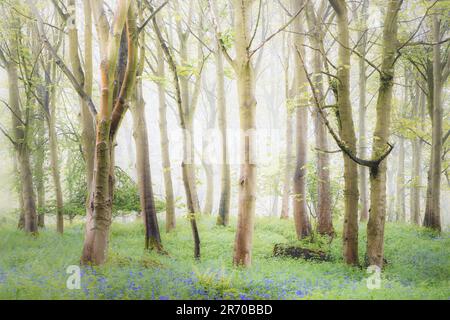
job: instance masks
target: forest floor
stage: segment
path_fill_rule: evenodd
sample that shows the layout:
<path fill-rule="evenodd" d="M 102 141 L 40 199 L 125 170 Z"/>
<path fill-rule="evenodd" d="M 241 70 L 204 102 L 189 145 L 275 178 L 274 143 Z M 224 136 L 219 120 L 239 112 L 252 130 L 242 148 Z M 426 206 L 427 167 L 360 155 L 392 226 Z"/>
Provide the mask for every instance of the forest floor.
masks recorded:
<path fill-rule="evenodd" d="M 230 227 L 217 227 L 213 218 L 201 217 L 199 224 L 202 253 L 201 263 L 193 260 L 193 245 L 188 221 L 179 217 L 176 232 L 161 235 L 168 256 L 143 251 L 143 228 L 140 222 L 127 223 L 113 222 L 108 264 L 97 268 L 82 268 L 81 273 L 81 289 L 68 290 L 65 284 L 70 274 L 66 273 L 68 265 L 78 265 L 83 241 L 84 226 L 79 222 L 67 227 L 63 236 L 57 235 L 52 226 L 40 232 L 38 238 L 33 238 L 11 227 L 0 225 L 0 299 L 450 299 L 450 233 L 444 233 L 438 236 L 423 228 L 387 223 L 385 238 L 385 256 L 388 262 L 382 274 L 380 289 L 368 290 L 367 279 L 370 275 L 366 270 L 346 266 L 341 259 L 341 240 L 340 235 L 330 243 L 317 238 L 312 247 L 320 247 L 328 252 L 334 260 L 327 262 L 307 261 L 300 259 L 272 257 L 273 248 L 275 243 L 295 243 L 293 221 L 281 221 L 275 218 L 258 218 L 256 224 L 252 267 L 248 269 L 233 268 L 231 264 L 235 225 L 233 220 Z M 362 263 L 365 249 L 365 228 L 360 229 L 360 255 Z M 165 230 L 163 222 L 160 229 Z"/>

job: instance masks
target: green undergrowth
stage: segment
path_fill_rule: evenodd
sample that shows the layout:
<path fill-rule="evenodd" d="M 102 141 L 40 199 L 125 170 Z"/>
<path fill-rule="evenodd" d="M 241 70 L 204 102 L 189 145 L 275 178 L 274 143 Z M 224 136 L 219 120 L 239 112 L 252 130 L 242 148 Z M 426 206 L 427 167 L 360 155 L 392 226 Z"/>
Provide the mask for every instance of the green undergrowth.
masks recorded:
<path fill-rule="evenodd" d="M 64 235 L 58 235 L 50 225 L 35 238 L 4 224 L 0 226 L 0 299 L 450 299 L 450 233 L 438 235 L 423 228 L 406 225 L 387 223 L 385 238 L 385 257 L 388 263 L 382 273 L 380 289 L 369 290 L 367 286 L 367 279 L 370 275 L 365 268 L 350 267 L 344 264 L 341 257 L 341 225 L 337 225 L 337 236 L 332 240 L 317 236 L 300 244 L 325 251 L 333 259 L 324 262 L 273 256 L 273 246 L 278 243 L 297 243 L 292 220 L 287 221 L 274 218 L 257 218 L 255 229 L 252 266 L 246 269 L 233 267 L 231 263 L 235 230 L 235 221 L 228 227 L 215 226 L 215 218 L 201 217 L 198 222 L 201 241 L 201 262 L 193 259 L 193 243 L 189 224 L 185 218 L 179 217 L 176 231 L 161 236 L 166 254 L 144 251 L 143 227 L 140 222 L 125 224 L 114 221 L 111 233 L 108 262 L 102 267 L 81 269 L 80 289 L 68 290 L 66 283 L 70 274 L 65 273 L 69 265 L 78 265 L 83 241 L 84 227 L 82 222 L 67 226 Z M 365 249 L 365 227 L 361 225 L 359 238 L 360 260 L 363 265 Z M 162 222 L 161 231 L 165 230 Z"/>

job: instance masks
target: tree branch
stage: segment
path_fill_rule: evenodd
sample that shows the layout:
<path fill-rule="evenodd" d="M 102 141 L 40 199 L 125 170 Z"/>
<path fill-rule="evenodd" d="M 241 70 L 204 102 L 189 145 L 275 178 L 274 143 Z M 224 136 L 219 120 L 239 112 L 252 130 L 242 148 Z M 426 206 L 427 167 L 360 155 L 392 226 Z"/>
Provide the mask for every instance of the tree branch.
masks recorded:
<path fill-rule="evenodd" d="M 305 2 L 298 12 L 289 19 L 286 24 L 285 24 L 281 27 L 279 29 L 264 40 L 263 39 L 262 43 L 253 50 L 250 52 L 249 57 L 252 57 L 254 53 L 255 53 L 260 49 L 268 42 L 279 33 L 285 30 L 300 14 L 306 6 L 306 5 L 309 0 L 306 0 Z"/>
<path fill-rule="evenodd" d="M 340 149 L 351 159 L 358 164 L 364 166 L 369 167 L 372 172 L 377 170 L 380 164 L 390 153 L 393 149 L 393 145 L 387 142 L 389 149 L 382 155 L 376 159 L 368 160 L 362 159 L 358 157 L 346 146 L 345 142 L 341 140 L 329 122 L 325 113 L 323 110 L 312 81 L 307 70 L 301 53 L 297 50 L 299 56 L 305 69 L 305 74 L 309 84 L 310 89 L 313 95 L 314 101 L 325 126 L 327 127 L 331 135 Z"/>
<path fill-rule="evenodd" d="M 42 41 L 47 48 L 54 59 L 56 64 L 59 67 L 69 80 L 77 93 L 87 104 L 91 113 L 94 117 L 98 114 L 95 106 L 90 96 L 85 92 L 83 87 L 79 84 L 74 75 L 59 56 L 55 49 L 50 43 L 46 37 L 42 18 L 39 12 L 35 6 L 32 0 L 27 0 L 30 7 L 37 19 L 38 25 L 38 33 Z"/>

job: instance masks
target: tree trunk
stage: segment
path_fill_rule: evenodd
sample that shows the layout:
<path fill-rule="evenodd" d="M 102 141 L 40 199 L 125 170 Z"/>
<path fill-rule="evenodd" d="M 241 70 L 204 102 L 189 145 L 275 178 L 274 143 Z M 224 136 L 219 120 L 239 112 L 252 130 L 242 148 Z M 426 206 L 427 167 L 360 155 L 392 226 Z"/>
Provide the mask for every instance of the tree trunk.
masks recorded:
<path fill-rule="evenodd" d="M 169 142 L 167 128 L 166 112 L 167 108 L 166 103 L 165 88 L 164 84 L 160 81 L 157 86 L 158 88 L 159 110 L 159 126 L 161 146 L 161 151 L 165 192 L 166 208 L 166 232 L 170 232 L 171 230 L 175 229 L 176 223 L 174 196 L 171 171 L 171 165 L 169 151 Z M 165 76 L 164 60 L 162 48 L 157 46 L 157 63 L 158 77 L 163 80 Z"/>
<path fill-rule="evenodd" d="M 209 157 L 207 145 L 209 144 L 205 140 L 211 138 L 211 137 L 204 136 L 204 140 L 202 146 L 202 164 L 204 168 L 206 177 L 206 192 L 204 205 L 203 210 L 204 215 L 211 215 L 213 208 L 214 182 L 214 177 L 213 166 L 210 162 L 208 158 Z"/>
<path fill-rule="evenodd" d="M 321 234 L 326 234 L 330 235 L 334 234 L 334 230 L 332 222 L 331 197 L 330 185 L 329 156 L 327 152 L 328 148 L 328 139 L 326 126 L 323 122 L 322 118 L 318 113 L 318 111 L 315 107 L 312 114 L 314 119 L 315 138 L 316 144 L 318 185 L 317 194 L 318 203 L 317 204 L 317 231 Z M 307 19 L 309 28 L 314 31 L 311 40 L 313 47 L 317 49 L 313 53 L 313 71 L 314 75 L 313 80 L 318 98 L 322 106 L 324 105 L 323 77 L 321 72 L 323 71 L 323 64 L 321 50 L 323 47 L 323 31 L 319 22 L 323 18 L 316 16 L 312 2 L 307 2 Z"/>
<path fill-rule="evenodd" d="M 293 37 L 293 46 L 295 66 L 295 83 L 293 92 L 296 110 L 296 165 L 293 184 L 294 195 L 293 200 L 293 211 L 296 233 L 299 239 L 309 236 L 311 232 L 311 226 L 309 220 L 306 201 L 306 169 L 307 159 L 308 103 L 303 96 L 306 89 L 306 78 L 305 71 L 302 59 L 305 55 L 305 51 L 303 46 L 304 42 L 304 37 L 302 34 L 304 30 L 302 20 L 298 16 L 293 23 L 293 27 L 296 33 Z M 302 8 L 304 1 L 293 0 L 292 4 L 293 12 L 297 12 Z"/>
<path fill-rule="evenodd" d="M 240 114 L 240 141 L 241 149 L 239 189 L 238 216 L 238 220 L 234 248 L 234 253 L 233 262 L 235 266 L 241 265 L 247 267 L 251 265 L 252 251 L 252 244 L 254 225 L 256 190 L 255 135 L 256 134 L 255 117 L 256 108 L 254 67 L 252 63 L 248 45 L 250 41 L 251 6 L 253 2 L 252 0 L 233 0 L 234 16 L 234 27 L 236 35 L 235 39 L 236 53 L 235 68 L 237 79 L 238 98 Z"/>
<path fill-rule="evenodd" d="M 26 129 L 20 119 L 22 118 L 22 112 L 20 106 L 20 97 L 18 82 L 17 66 L 15 61 L 10 61 L 7 66 L 9 99 L 9 105 L 13 113 L 12 118 L 13 136 L 15 143 L 18 165 L 20 175 L 21 195 L 23 200 L 24 216 L 24 231 L 33 234 L 38 232 L 37 217 L 35 197 L 33 186 L 33 180 L 30 159 L 30 152 L 26 133 Z M 14 42 L 12 47 L 15 47 Z"/>
<path fill-rule="evenodd" d="M 43 228 L 45 227 L 45 186 L 44 173 L 45 151 L 45 123 L 43 118 L 44 116 L 42 110 L 39 110 L 39 116 L 36 120 L 36 137 L 35 137 L 37 146 L 34 155 L 34 168 L 33 172 L 34 176 L 34 180 L 36 187 L 37 200 L 38 222 L 38 227 Z"/>
<path fill-rule="evenodd" d="M 433 161 L 433 151 L 431 151 L 429 166 L 427 172 L 427 184 L 425 204 L 425 210 L 424 215 L 423 226 L 427 227 L 431 227 L 432 215 L 432 178 L 431 180 Z M 427 84 L 428 93 L 427 98 L 427 107 L 428 113 L 430 117 L 432 125 L 433 126 L 434 94 L 433 68 L 431 64 L 431 68 L 429 65 L 428 70 L 427 77 L 428 75 Z"/>
<path fill-rule="evenodd" d="M 289 215 L 289 203 L 291 190 L 292 180 L 291 178 L 292 174 L 293 154 L 292 150 L 293 142 L 293 136 L 292 113 L 289 109 L 289 95 L 286 95 L 286 143 L 286 156 L 285 160 L 286 162 L 285 167 L 283 187 L 282 206 L 280 219 L 288 219 Z M 288 88 L 286 91 L 289 92 Z M 288 84 L 285 85 L 288 86 Z"/>
<path fill-rule="evenodd" d="M 352 109 L 350 99 L 350 62 L 349 25 L 347 8 L 345 1 L 341 0 L 330 1 L 337 15 L 338 33 L 338 40 L 340 44 L 338 51 L 338 62 L 337 78 L 338 76 L 337 91 L 338 121 L 340 137 L 352 153 L 356 154 L 356 138 L 352 114 Z M 348 155 L 344 154 L 344 179 L 345 183 L 344 190 L 344 205 L 345 209 L 344 216 L 343 241 L 343 254 L 346 264 L 359 265 L 358 250 L 358 202 L 359 198 L 358 187 L 358 176 L 357 165 Z"/>
<path fill-rule="evenodd" d="M 215 56 L 216 60 L 216 75 L 217 81 L 216 88 L 218 116 L 218 126 L 220 131 L 222 156 L 221 161 L 221 190 L 218 215 L 217 224 L 225 226 L 229 225 L 229 217 L 231 189 L 230 166 L 228 158 L 227 127 L 225 87 L 225 79 L 223 61 L 223 56 L 221 51 L 219 45 Z"/>
<path fill-rule="evenodd" d="M 100 50 L 101 54 L 100 71 L 101 78 L 100 85 L 100 107 L 96 119 L 96 134 L 93 182 L 90 203 L 92 211 L 93 227 L 87 230 L 81 262 L 87 264 L 101 265 L 106 262 L 112 209 L 112 199 L 114 183 L 114 141 L 116 133 L 125 109 L 125 101 L 133 90 L 136 77 L 136 53 L 137 35 L 135 3 L 126 1 L 118 1 L 111 31 L 104 20 L 105 16 L 102 2 L 97 3 L 93 11 L 96 18 L 96 23 L 100 41 Z M 118 77 L 117 61 L 120 53 L 122 34 L 126 23 L 128 44 L 127 49 L 128 56 L 123 84 Z M 114 87 L 120 83 L 119 97 L 114 96 Z"/>
<path fill-rule="evenodd" d="M 216 72 L 216 97 L 218 124 L 221 140 L 221 188 L 217 221 L 217 225 L 227 226 L 229 222 L 231 187 L 230 166 L 228 157 L 227 122 L 227 109 L 225 91 L 225 75 L 224 70 L 223 55 L 219 41 L 216 40 L 216 50 L 215 54 Z M 215 0 L 212 6 L 213 10 L 217 11 Z"/>
<path fill-rule="evenodd" d="M 216 107 L 213 94 L 207 92 L 207 99 L 208 103 L 205 107 L 206 110 L 206 117 L 207 121 L 206 128 L 206 132 L 202 138 L 202 153 L 201 157 L 202 165 L 205 171 L 206 181 L 206 191 L 203 212 L 206 215 L 211 215 L 213 210 L 214 192 L 214 168 L 210 158 L 211 154 L 210 147 L 214 143 L 213 138 L 213 131 L 215 126 L 216 118 Z"/>
<path fill-rule="evenodd" d="M 405 222 L 405 210 L 406 212 L 405 203 L 405 140 L 403 136 L 399 136 L 398 141 L 399 150 L 398 151 L 398 163 L 396 191 L 396 221 Z"/>
<path fill-rule="evenodd" d="M 200 239 L 196 222 L 196 215 L 199 211 L 198 199 L 196 196 L 195 181 L 192 174 L 192 166 L 193 146 L 189 139 L 191 139 L 190 131 L 192 133 L 192 118 L 190 118 L 190 109 L 185 109 L 189 103 L 182 100 L 186 98 L 181 88 L 181 82 L 178 73 L 177 65 L 172 55 L 163 38 L 157 22 L 153 19 L 153 25 L 158 38 L 159 43 L 168 61 L 169 66 L 172 72 L 175 89 L 178 112 L 183 139 L 183 144 L 182 177 L 186 196 L 186 200 L 189 214 L 188 218 L 190 222 L 192 232 L 194 240 L 194 259 L 200 259 Z"/>
<path fill-rule="evenodd" d="M 368 0 L 364 0 L 363 3 L 359 19 L 361 25 L 358 34 L 358 39 L 361 39 L 358 48 L 359 52 L 362 56 L 359 60 L 359 108 L 358 112 L 359 116 L 358 152 L 359 157 L 365 159 L 367 155 L 366 118 L 366 96 L 367 88 L 366 63 L 364 58 L 366 54 L 367 40 L 367 30 L 366 19 L 368 18 L 367 13 L 369 2 Z M 366 222 L 368 218 L 368 194 L 367 189 L 368 181 L 368 168 L 364 166 L 359 166 L 359 177 L 360 207 L 360 221 Z"/>
<path fill-rule="evenodd" d="M 145 249 L 155 249 L 159 251 L 162 247 L 156 212 L 151 176 L 149 153 L 148 131 L 145 116 L 145 104 L 142 93 L 142 83 L 139 79 L 136 88 L 136 95 L 134 103 L 132 105 L 131 110 L 133 121 L 133 135 L 135 140 L 136 150 L 136 166 L 141 208 L 143 212 L 146 233 L 145 240 Z"/>
<path fill-rule="evenodd" d="M 92 251 L 92 246 L 94 234 L 94 223 L 93 208 L 91 205 L 91 199 L 93 196 L 93 183 L 95 148 L 96 132 L 95 121 L 89 111 L 88 107 L 84 101 L 80 99 L 80 107 L 81 137 L 81 142 L 86 168 L 86 180 L 87 186 L 86 209 L 85 240 L 81 260 L 85 262 L 91 261 Z M 84 0 L 83 5 L 85 21 L 84 26 L 85 42 L 84 40 L 85 69 L 85 73 L 82 73 L 81 63 L 78 54 L 78 37 L 76 28 L 70 28 L 69 33 L 69 49 L 70 61 L 74 75 L 80 84 L 84 86 L 84 90 L 88 95 L 92 96 L 93 70 L 92 45 L 92 10 L 90 0 Z"/>
<path fill-rule="evenodd" d="M 182 176 L 189 180 L 189 182 L 184 184 L 190 188 L 189 192 L 192 203 L 193 213 L 200 213 L 201 211 L 199 203 L 196 183 L 195 164 L 195 149 L 194 132 L 193 121 L 195 110 L 195 105 L 191 102 L 189 86 L 189 76 L 179 75 L 180 82 L 181 96 L 184 113 L 183 117 L 185 118 L 185 128 L 183 128 L 183 170 L 187 171 Z M 180 44 L 181 42 L 180 55 L 182 64 L 188 64 L 187 34 L 184 34 L 180 36 Z"/>
<path fill-rule="evenodd" d="M 49 132 L 50 157 L 50 161 L 52 173 L 53 180 L 55 189 L 56 203 L 57 233 L 58 232 L 62 234 L 64 229 L 64 224 L 63 209 L 64 211 L 63 197 L 60 174 L 58 151 L 58 144 L 56 130 L 56 99 L 55 92 L 54 88 L 50 88 L 50 113 L 47 119 L 47 124 Z M 53 66 L 54 71 L 55 66 Z M 54 79 L 56 77 L 51 77 Z"/>
<path fill-rule="evenodd" d="M 394 75 L 394 65 L 397 52 L 397 33 L 398 29 L 397 20 L 402 1 L 400 0 L 391 0 L 388 4 L 387 12 L 385 17 L 383 33 L 382 56 L 382 60 L 379 89 L 376 111 L 377 116 L 375 130 L 373 136 L 373 143 L 372 158 L 375 159 L 385 152 L 387 148 L 388 139 L 390 135 L 391 112 L 392 106 L 392 91 Z M 384 228 L 386 216 L 386 179 L 387 161 L 385 158 L 379 165 L 377 170 L 372 170 L 370 175 L 371 195 L 371 202 L 370 214 L 367 229 L 367 259 L 368 265 L 375 265 L 382 268 L 384 259 Z"/>
<path fill-rule="evenodd" d="M 411 221 L 413 224 L 420 225 L 420 201 L 421 191 L 422 177 L 421 173 L 422 151 L 422 143 L 419 137 L 414 137 L 412 141 L 412 173 L 411 171 L 412 180 L 410 194 L 410 208 L 411 212 L 410 213 Z M 415 93 L 413 109 L 413 119 L 423 124 L 421 115 L 424 108 L 424 94 L 420 92 L 419 84 L 416 84 L 415 89 Z"/>
<path fill-rule="evenodd" d="M 20 173 L 18 167 L 17 152 L 14 153 L 15 160 L 13 164 L 14 172 L 18 173 L 17 174 L 17 182 L 16 180 L 17 186 L 17 193 L 19 204 L 19 217 L 17 227 L 20 231 L 24 229 L 25 217 L 24 203 L 22 194 L 22 187 L 20 177 Z"/>
<path fill-rule="evenodd" d="M 442 170 L 442 149 L 443 145 L 442 138 L 443 123 L 442 96 L 442 78 L 440 44 L 440 19 L 436 14 L 432 16 L 433 22 L 433 28 L 432 32 L 433 36 L 433 42 L 439 43 L 433 46 L 433 81 L 434 85 L 433 92 L 433 111 L 432 130 L 431 183 L 431 197 L 430 201 L 431 205 L 431 211 L 430 216 L 431 220 L 428 226 L 439 232 L 441 231 L 440 204 L 440 186 Z"/>

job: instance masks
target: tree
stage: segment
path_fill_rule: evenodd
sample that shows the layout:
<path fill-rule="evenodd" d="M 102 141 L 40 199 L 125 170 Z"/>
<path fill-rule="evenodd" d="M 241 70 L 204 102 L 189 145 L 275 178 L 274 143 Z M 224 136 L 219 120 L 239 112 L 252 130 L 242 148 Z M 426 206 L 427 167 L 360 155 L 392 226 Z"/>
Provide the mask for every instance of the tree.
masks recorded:
<path fill-rule="evenodd" d="M 7 46 L 12 56 L 6 56 L 3 50 L 0 50 L 0 59 L 7 72 L 8 80 L 8 94 L 9 96 L 7 106 L 11 114 L 12 134 L 9 134 L 5 129 L 1 128 L 2 132 L 10 141 L 13 145 L 16 153 L 20 178 L 20 187 L 23 204 L 23 210 L 24 214 L 23 225 L 25 232 L 34 234 L 38 233 L 36 201 L 33 185 L 32 169 L 30 159 L 30 147 L 29 143 L 30 139 L 31 123 L 30 114 L 31 102 L 29 99 L 31 96 L 28 91 L 27 100 L 21 105 L 19 84 L 18 65 L 23 62 L 20 56 L 23 49 L 19 47 L 19 41 L 22 37 L 21 22 L 17 17 L 11 17 L 8 21 L 9 32 L 7 39 Z M 26 77 L 27 81 L 32 75 L 25 70 L 20 77 Z M 19 221 L 19 228 L 21 223 Z"/>
<path fill-rule="evenodd" d="M 367 43 L 368 39 L 367 34 L 367 26 L 366 21 L 368 17 L 368 12 L 369 0 L 362 0 L 361 10 L 359 14 L 359 27 L 358 34 L 359 44 L 358 49 L 361 55 L 359 58 L 359 95 L 358 122 L 359 126 L 358 131 L 358 154 L 360 158 L 365 158 L 367 153 L 366 122 L 366 112 L 367 104 L 366 106 L 367 78 L 367 68 L 365 58 L 367 47 Z M 368 169 L 364 166 L 359 166 L 359 182 L 360 202 L 361 206 L 360 213 L 360 220 L 364 222 L 368 220 L 368 210 L 369 206 L 368 202 L 367 181 Z"/>
<path fill-rule="evenodd" d="M 217 223 L 219 225 L 227 226 L 229 222 L 230 198 L 231 193 L 230 188 L 231 188 L 230 167 L 228 157 L 227 130 L 227 121 L 225 89 L 225 77 L 223 57 L 221 46 L 221 41 L 223 41 L 216 36 L 216 48 L 214 52 L 216 72 L 216 97 L 218 125 L 220 131 L 222 156 L 221 161 L 221 190 Z M 218 12 L 216 1 L 211 2 L 211 8 L 217 18 Z M 220 19 L 216 22 L 219 30 L 220 30 Z"/>
<path fill-rule="evenodd" d="M 145 225 L 145 249 L 151 249 L 162 250 L 162 246 L 157 218 L 151 175 L 149 153 L 150 148 L 149 143 L 147 125 L 145 114 L 145 103 L 143 95 L 142 75 L 145 63 L 145 32 L 136 32 L 128 36 L 127 49 L 131 47 L 134 51 L 138 44 L 137 34 L 139 33 L 139 53 L 136 72 L 135 75 L 129 75 L 136 77 L 135 91 L 132 95 L 131 112 L 133 120 L 133 135 L 135 140 L 136 150 L 136 164 L 138 185 L 140 196 L 140 203 Z M 142 26 L 142 8 L 139 8 L 139 14 Z M 131 24 L 128 19 L 126 24 Z"/>
<path fill-rule="evenodd" d="M 289 215 L 289 203 L 291 198 L 290 196 L 292 192 L 292 169 L 294 161 L 293 158 L 293 122 L 292 94 L 292 90 L 290 87 L 290 74 L 289 70 L 290 64 L 290 45 L 286 44 L 283 48 L 284 49 L 283 62 L 282 61 L 283 66 L 285 85 L 284 83 L 285 93 L 286 125 L 286 152 L 283 184 L 282 205 L 280 219 L 288 219 Z M 284 43 L 287 37 L 283 37 L 283 41 Z"/>
<path fill-rule="evenodd" d="M 158 88 L 159 118 L 159 129 L 160 133 L 163 174 L 166 205 L 166 232 L 169 232 L 174 229 L 176 225 L 175 208 L 173 186 L 172 180 L 171 165 L 169 150 L 169 141 L 167 129 L 167 123 L 166 114 L 167 110 L 166 95 L 166 89 L 164 84 L 165 74 L 165 69 L 164 54 L 160 45 L 156 45 L 157 57 L 157 77 L 160 79 L 157 83 Z"/>
<path fill-rule="evenodd" d="M 236 74 L 239 101 L 240 119 L 240 129 L 241 157 L 239 187 L 238 222 L 235 240 L 233 263 L 236 265 L 251 266 L 252 242 L 254 225 L 256 184 L 255 142 L 255 112 L 256 108 L 255 89 L 254 67 L 252 61 L 252 56 L 250 50 L 251 41 L 250 26 L 251 19 L 250 18 L 251 7 L 255 0 L 233 0 L 234 18 L 235 42 L 236 58 L 231 62 Z"/>
<path fill-rule="evenodd" d="M 330 169 L 329 168 L 330 164 L 328 150 L 328 141 L 327 130 L 322 118 L 319 113 L 318 109 L 314 108 L 312 114 L 314 118 L 314 129 L 316 145 L 317 159 L 317 173 L 318 177 L 317 196 L 318 201 L 317 206 L 317 231 L 321 234 L 326 234 L 330 235 L 334 234 L 332 219 L 331 204 Z M 311 35 L 310 39 L 313 49 L 313 72 L 314 74 L 313 81 L 320 104 L 324 106 L 325 98 L 323 86 L 324 79 L 322 73 L 324 70 L 324 49 L 323 40 L 325 35 L 322 26 L 326 17 L 327 1 L 322 1 L 316 14 L 311 1 L 308 1 L 306 5 L 306 14 L 308 25 Z"/>
<path fill-rule="evenodd" d="M 440 232 L 441 230 L 440 207 L 440 188 L 442 165 L 442 158 L 441 158 L 443 142 L 442 135 L 442 120 L 443 116 L 442 103 L 442 96 L 443 80 L 447 79 L 450 72 L 450 59 L 447 55 L 447 61 L 444 68 L 441 59 L 441 44 L 439 43 L 441 39 L 441 18 L 435 13 L 432 17 L 432 39 L 435 44 L 433 47 L 433 92 L 432 143 L 431 166 L 431 212 L 427 212 L 429 217 L 426 221 L 426 225 Z"/>
<path fill-rule="evenodd" d="M 382 57 L 376 113 L 377 117 L 373 137 L 372 158 L 374 159 L 385 153 L 388 145 L 388 140 L 390 133 L 390 129 L 392 102 L 392 93 L 396 56 L 398 48 L 397 31 L 398 33 L 398 13 L 402 4 L 402 0 L 390 0 L 388 4 L 384 22 L 382 48 Z M 370 198 L 371 202 L 370 213 L 367 229 L 367 261 L 369 265 L 376 265 L 382 268 L 384 259 L 384 227 L 386 215 L 386 174 L 387 166 L 386 161 L 381 161 L 376 171 L 371 169 L 370 178 L 371 193 Z"/>
<path fill-rule="evenodd" d="M 351 153 L 356 154 L 356 137 L 352 114 L 352 109 L 350 99 L 350 56 L 351 52 L 349 42 L 348 13 L 345 1 L 341 0 L 329 0 L 330 3 L 336 13 L 338 31 L 337 40 L 339 44 L 338 55 L 337 78 L 337 83 L 334 90 L 337 98 L 338 122 L 340 136 L 343 142 Z M 349 264 L 355 265 L 359 264 L 358 253 L 358 199 L 359 201 L 357 162 L 356 164 L 347 153 L 344 153 L 344 201 L 345 205 L 343 239 L 343 253 L 345 262 Z"/>
<path fill-rule="evenodd" d="M 213 210 L 214 190 L 214 167 L 211 161 L 210 156 L 210 147 L 213 143 L 213 135 L 211 134 L 215 128 L 216 116 L 217 111 L 216 110 L 214 95 L 212 91 L 208 90 L 207 85 L 204 81 L 203 83 L 204 91 L 208 102 L 205 106 L 206 130 L 206 134 L 203 135 L 202 139 L 201 162 L 205 172 L 206 180 L 206 185 L 203 212 L 206 215 L 211 215 Z"/>
<path fill-rule="evenodd" d="M 422 141 L 419 136 L 415 136 L 412 141 L 412 155 L 411 178 L 410 205 L 410 212 L 411 222 L 417 225 L 421 225 L 420 214 L 420 202 L 422 178 L 421 174 L 422 156 Z M 424 119 L 425 115 L 425 97 L 418 84 L 417 80 L 415 80 L 414 93 L 413 110 L 412 114 L 414 121 L 419 122 L 421 131 L 423 132 Z"/>
<path fill-rule="evenodd" d="M 255 138 L 255 113 L 256 109 L 255 88 L 255 73 L 252 56 L 255 51 L 250 50 L 253 38 L 250 31 L 251 21 L 250 16 L 251 10 L 254 0 L 233 0 L 232 5 L 234 17 L 234 31 L 236 36 L 234 40 L 236 55 L 235 59 L 232 59 L 221 39 L 221 35 L 219 27 L 217 23 L 218 19 L 216 15 L 217 10 L 212 10 L 213 22 L 215 28 L 217 40 L 220 44 L 222 52 L 234 70 L 237 78 L 237 84 L 240 115 L 240 136 L 241 150 L 240 169 L 239 188 L 238 221 L 234 247 L 233 264 L 247 267 L 251 265 L 252 244 L 254 224 L 256 188 Z M 210 8 L 213 7 L 210 0 L 209 2 Z"/>
<path fill-rule="evenodd" d="M 296 110 L 296 164 L 293 183 L 294 187 L 293 208 L 293 213 L 297 237 L 302 238 L 309 236 L 311 233 L 311 226 L 309 220 L 306 202 L 306 174 L 307 154 L 308 104 L 305 98 L 305 92 L 307 83 L 303 61 L 299 56 L 303 57 L 305 51 L 303 46 L 304 40 L 303 32 L 304 32 L 301 15 L 294 20 L 293 24 L 295 33 L 293 36 L 293 46 L 295 66 L 294 87 L 293 94 Z M 292 6 L 295 12 L 299 12 L 304 5 L 304 1 L 300 1 L 292 0 Z"/>
<path fill-rule="evenodd" d="M 198 199 L 196 196 L 196 190 L 194 184 L 192 166 L 192 158 L 193 146 L 190 134 L 186 122 L 192 120 L 188 120 L 185 118 L 190 117 L 191 111 L 185 109 L 187 104 L 183 102 L 183 96 L 178 73 L 178 68 L 173 55 L 166 43 L 163 37 L 160 29 L 155 19 L 153 19 L 153 27 L 157 36 L 159 44 L 163 51 L 166 58 L 172 74 L 175 90 L 175 97 L 178 110 L 178 114 L 180 122 L 180 126 L 183 132 L 183 151 L 182 174 L 183 182 L 185 191 L 188 210 L 188 218 L 190 222 L 194 243 L 194 258 L 198 260 L 201 256 L 200 247 L 200 238 L 196 221 L 196 215 L 199 211 Z"/>

